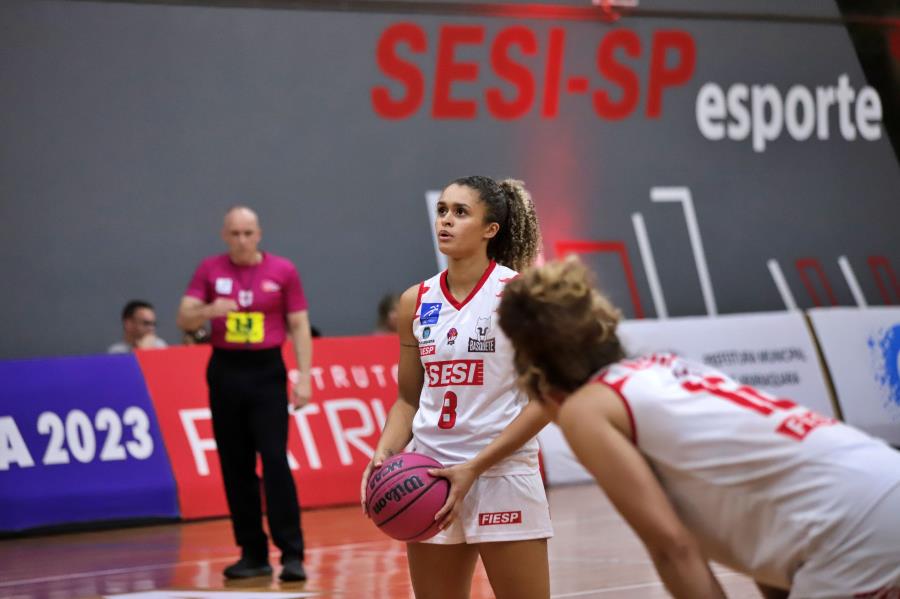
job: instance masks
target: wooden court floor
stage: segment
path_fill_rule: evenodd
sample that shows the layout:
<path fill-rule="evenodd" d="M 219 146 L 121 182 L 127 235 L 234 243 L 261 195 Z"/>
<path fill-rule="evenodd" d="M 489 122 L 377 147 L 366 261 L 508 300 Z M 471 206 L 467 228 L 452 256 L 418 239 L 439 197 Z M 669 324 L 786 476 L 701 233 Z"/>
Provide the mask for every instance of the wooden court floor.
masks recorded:
<path fill-rule="evenodd" d="M 279 583 L 277 577 L 229 583 L 222 578 L 221 569 L 236 558 L 228 520 L 223 519 L 0 541 L 0 598 L 62 599 L 88 597 L 126 597 L 130 599 L 234 597 L 281 599 L 308 597 L 344 599 L 389 599 L 412 598 L 403 544 L 386 538 L 354 507 L 309 510 L 302 514 L 307 547 L 306 568 L 310 578 L 306 583 Z M 555 534 L 549 545 L 552 598 L 655 598 L 668 597 L 638 539 L 593 484 L 550 489 L 549 495 Z M 731 598 L 759 598 L 749 578 L 716 566 L 714 570 Z M 485 574 L 479 563 L 471 595 L 473 599 L 493 597 Z"/>

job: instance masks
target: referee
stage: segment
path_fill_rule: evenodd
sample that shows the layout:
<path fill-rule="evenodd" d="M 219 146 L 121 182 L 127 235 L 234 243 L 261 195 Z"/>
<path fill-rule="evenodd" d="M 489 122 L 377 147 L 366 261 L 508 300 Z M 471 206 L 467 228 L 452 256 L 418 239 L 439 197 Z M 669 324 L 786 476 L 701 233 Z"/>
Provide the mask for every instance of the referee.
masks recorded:
<path fill-rule="evenodd" d="M 214 434 L 236 542 L 241 549 L 241 559 L 224 569 L 225 578 L 246 578 L 271 575 L 268 540 L 262 526 L 261 484 L 256 473 L 257 453 L 261 457 L 269 530 L 274 543 L 281 551 L 281 581 L 306 580 L 303 564 L 304 546 L 296 488 L 286 457 L 288 428 L 287 377 L 280 350 L 287 336 L 292 340 L 300 373 L 299 381 L 291 387 L 290 402 L 298 409 L 310 401 L 311 333 L 305 297 L 297 270 L 288 259 L 259 250 L 261 231 L 256 213 L 246 206 L 235 206 L 226 212 L 222 234 L 229 252 L 204 259 L 195 271 L 179 307 L 177 323 L 185 331 L 196 330 L 210 320 L 213 351 L 207 367 L 207 379 Z"/>

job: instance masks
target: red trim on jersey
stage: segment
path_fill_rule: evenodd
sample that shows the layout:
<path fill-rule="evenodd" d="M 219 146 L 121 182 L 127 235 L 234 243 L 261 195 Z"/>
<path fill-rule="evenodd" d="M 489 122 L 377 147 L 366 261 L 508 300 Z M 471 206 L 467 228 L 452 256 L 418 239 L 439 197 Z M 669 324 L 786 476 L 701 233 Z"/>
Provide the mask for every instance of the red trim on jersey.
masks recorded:
<path fill-rule="evenodd" d="M 492 259 L 481 278 L 466 298 L 462 302 L 458 302 L 453 296 L 449 289 L 447 282 L 447 275 L 448 271 L 443 271 L 440 276 L 440 283 L 443 294 L 449 303 L 455 307 L 457 311 L 461 310 L 477 293 L 482 287 L 496 266 L 496 262 Z"/>
<path fill-rule="evenodd" d="M 414 320 L 419 318 L 419 309 L 421 305 L 422 296 L 430 289 L 425 286 L 425 282 L 423 280 L 420 284 L 417 296 L 416 304 L 414 312 Z"/>
<path fill-rule="evenodd" d="M 638 446 L 638 432 L 633 412 L 629 403 L 625 397 L 621 389 L 627 379 L 627 377 L 614 384 L 608 382 L 604 379 L 604 375 L 600 374 L 592 381 L 596 383 L 601 383 L 613 390 L 623 403 L 629 419 L 631 427 L 631 439 L 634 445 Z"/>

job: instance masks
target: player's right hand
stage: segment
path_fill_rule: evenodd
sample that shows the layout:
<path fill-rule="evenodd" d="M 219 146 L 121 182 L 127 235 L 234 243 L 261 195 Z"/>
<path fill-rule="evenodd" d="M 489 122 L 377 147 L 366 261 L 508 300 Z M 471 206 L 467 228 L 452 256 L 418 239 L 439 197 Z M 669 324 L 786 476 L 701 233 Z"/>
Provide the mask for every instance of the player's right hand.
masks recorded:
<path fill-rule="evenodd" d="M 238 310 L 238 305 L 234 299 L 219 297 L 210 304 L 209 305 L 209 310 L 210 318 L 218 318 L 227 315 L 227 313 Z"/>
<path fill-rule="evenodd" d="M 374 470 L 381 467 L 384 461 L 396 453 L 392 450 L 376 450 L 372 459 L 368 464 L 363 472 L 360 489 L 360 496 L 361 506 L 365 515 L 369 517 L 366 508 L 366 488 L 369 478 Z"/>

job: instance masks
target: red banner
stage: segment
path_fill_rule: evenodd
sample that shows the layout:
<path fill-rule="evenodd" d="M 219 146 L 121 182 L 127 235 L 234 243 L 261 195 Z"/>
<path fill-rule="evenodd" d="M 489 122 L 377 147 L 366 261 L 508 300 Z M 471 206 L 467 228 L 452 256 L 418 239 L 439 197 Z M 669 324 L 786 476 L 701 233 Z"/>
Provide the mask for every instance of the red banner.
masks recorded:
<path fill-rule="evenodd" d="M 298 412 L 290 412 L 288 457 L 297 485 L 301 505 L 305 508 L 354 503 L 358 501 L 360 476 L 373 451 L 388 411 L 396 399 L 398 347 L 396 336 L 381 336 L 314 339 L 312 376 L 313 401 Z M 187 519 L 228 514 L 210 417 L 204 370 L 211 350 L 207 345 L 138 352 L 137 357 L 148 385 L 177 482 L 182 517 Z M 284 347 L 284 358 L 290 372 L 297 363 L 289 346 Z"/>

